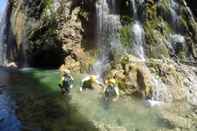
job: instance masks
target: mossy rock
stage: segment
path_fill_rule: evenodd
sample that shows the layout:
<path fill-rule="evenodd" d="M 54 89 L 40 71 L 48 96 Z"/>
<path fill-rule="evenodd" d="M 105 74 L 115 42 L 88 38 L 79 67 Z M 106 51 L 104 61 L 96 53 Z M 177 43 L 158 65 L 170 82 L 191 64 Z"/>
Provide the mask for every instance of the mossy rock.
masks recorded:
<path fill-rule="evenodd" d="M 120 38 L 121 44 L 125 47 L 130 47 L 131 48 L 132 47 L 131 42 L 132 44 L 132 40 L 133 36 L 132 38 L 131 27 L 132 29 L 131 25 L 125 25 L 127 26 L 123 26 L 120 30 L 119 32 L 120 34 Z"/>
<path fill-rule="evenodd" d="M 147 42 L 146 49 L 147 53 L 149 57 L 158 58 L 165 57 L 169 57 L 169 50 L 168 50 L 166 41 L 169 37 L 169 35 L 172 31 L 172 30 L 168 24 L 160 17 L 159 18 L 154 20 L 148 21 L 146 21 L 144 25 L 145 32 L 146 44 Z"/>

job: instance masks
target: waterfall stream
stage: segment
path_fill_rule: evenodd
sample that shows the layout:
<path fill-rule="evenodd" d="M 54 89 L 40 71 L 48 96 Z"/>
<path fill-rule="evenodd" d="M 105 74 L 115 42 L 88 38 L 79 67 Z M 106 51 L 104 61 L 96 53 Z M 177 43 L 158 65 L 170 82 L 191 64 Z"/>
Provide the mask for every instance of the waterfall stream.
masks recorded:
<path fill-rule="evenodd" d="M 138 17 L 138 6 L 136 5 L 141 4 L 144 2 L 142 1 L 130 0 L 132 10 L 133 14 L 134 22 L 132 27 L 133 39 L 133 46 L 132 51 L 134 54 L 135 55 L 140 58 L 140 59 L 145 60 L 145 56 L 143 47 L 145 40 L 145 36 L 143 26 L 142 26 Z"/>
<path fill-rule="evenodd" d="M 136 20 L 133 25 L 132 30 L 132 31 L 134 35 L 134 39 L 133 37 L 134 41 L 133 50 L 135 55 L 137 55 L 140 59 L 145 60 L 145 56 L 143 47 L 144 43 L 144 38 L 145 40 L 144 35 L 144 31 L 140 23 L 138 23 L 140 22 Z"/>
<path fill-rule="evenodd" d="M 0 6 L 1 4 L 0 13 L 0 65 L 5 65 L 6 63 L 6 55 L 7 53 L 6 48 L 7 48 L 5 43 L 6 39 L 6 35 L 5 32 L 7 24 L 7 15 L 8 3 L 9 5 L 8 0 L 0 0 Z"/>
<path fill-rule="evenodd" d="M 0 69 L 0 130 L 3 131 L 20 131 L 21 126 L 20 123 L 15 115 L 15 106 L 13 103 L 13 102 L 9 96 L 7 89 L 8 89 L 7 85 L 9 80 L 9 74 L 6 70 L 2 69 Z M 6 65 L 7 62 L 6 57 L 7 51 L 6 40 L 7 38 L 6 34 L 7 18 L 7 14 L 8 10 L 9 2 L 8 0 L 0 0 L 0 65 L 2 66 Z"/>
<path fill-rule="evenodd" d="M 100 78 L 102 78 L 103 73 L 105 72 L 110 62 L 110 55 L 113 49 L 118 47 L 116 46 L 121 44 L 120 43 L 117 32 L 121 25 L 120 23 L 120 19 L 118 15 L 116 15 L 116 11 L 117 11 L 116 7 L 116 3 L 115 1 L 99 0 L 96 5 L 97 24 L 97 46 L 100 52 L 99 51 L 98 57 L 96 62 L 93 66 L 93 70 L 92 72 L 98 76 Z"/>
<path fill-rule="evenodd" d="M 175 0 L 170 0 L 170 10 L 171 14 L 172 24 L 174 24 L 176 26 L 178 24 L 180 17 L 177 13 L 177 11 L 179 7 L 178 3 L 175 2 Z M 175 28 L 176 30 L 176 27 Z"/>

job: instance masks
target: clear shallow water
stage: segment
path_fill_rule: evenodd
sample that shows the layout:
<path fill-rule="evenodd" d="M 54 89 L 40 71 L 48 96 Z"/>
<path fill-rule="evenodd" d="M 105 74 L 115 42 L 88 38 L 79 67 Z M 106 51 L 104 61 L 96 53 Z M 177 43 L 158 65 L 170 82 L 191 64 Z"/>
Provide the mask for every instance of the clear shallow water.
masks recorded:
<path fill-rule="evenodd" d="M 83 93 L 79 92 L 78 89 L 74 89 L 71 94 L 72 94 L 72 101 L 71 99 L 72 104 L 76 105 L 80 112 L 85 115 L 89 119 L 96 122 L 96 123 L 101 125 L 104 124 L 110 127 L 114 128 L 118 128 L 123 127 L 129 130 L 132 129 L 139 129 L 143 130 L 150 129 L 154 129 L 159 128 L 167 126 L 166 125 L 160 122 L 159 114 L 157 114 L 157 109 L 149 108 L 145 107 L 142 101 L 128 98 L 121 98 L 116 102 L 111 103 L 107 103 L 102 99 L 102 95 L 92 91 L 83 92 Z"/>
<path fill-rule="evenodd" d="M 105 125 L 111 128 L 125 128 L 129 131 L 135 130 L 144 131 L 148 131 L 157 130 L 162 128 L 167 129 L 169 125 L 162 121 L 160 114 L 160 109 L 155 108 L 151 108 L 145 107 L 143 101 L 130 98 L 121 98 L 116 102 L 109 104 L 103 102 L 102 95 L 97 93 L 93 91 L 81 92 L 79 91 L 80 79 L 81 75 L 74 75 L 75 81 L 75 85 L 71 92 L 70 98 L 65 96 L 61 95 L 59 88 L 57 86 L 60 77 L 57 70 L 43 70 L 30 69 L 26 70 L 22 70 L 22 74 L 16 75 L 12 75 L 12 80 L 11 84 L 14 88 L 12 89 L 13 95 L 21 97 L 15 97 L 17 101 L 21 101 L 19 108 L 22 107 L 24 112 L 19 113 L 20 118 L 22 118 L 22 123 L 29 127 L 33 129 L 55 130 L 78 131 L 96 131 L 92 123 L 96 123 L 97 126 L 101 125 Z"/>
<path fill-rule="evenodd" d="M 159 116 L 158 109 L 151 108 L 145 107 L 143 101 L 129 98 L 121 98 L 116 102 L 111 103 L 109 104 L 104 102 L 102 97 L 102 93 L 100 94 L 96 92 L 92 91 L 82 92 L 82 94 L 79 90 L 80 82 L 81 75 L 74 75 L 75 81 L 75 85 L 71 92 L 71 95 L 70 104 L 76 108 L 78 112 L 88 120 L 97 123 L 97 125 L 102 124 L 115 128 L 123 127 L 129 130 L 132 129 L 137 129 L 146 130 L 147 128 L 152 130 L 153 129 L 166 127 L 167 126 L 163 123 L 162 123 Z M 23 72 L 30 73 L 34 76 L 33 77 L 38 79 L 41 84 L 47 85 L 48 90 L 58 91 L 59 93 L 59 89 L 57 86 L 59 79 L 59 75 L 57 71 L 58 70 L 53 70 L 47 71 L 31 69 L 32 70 L 23 70 Z"/>

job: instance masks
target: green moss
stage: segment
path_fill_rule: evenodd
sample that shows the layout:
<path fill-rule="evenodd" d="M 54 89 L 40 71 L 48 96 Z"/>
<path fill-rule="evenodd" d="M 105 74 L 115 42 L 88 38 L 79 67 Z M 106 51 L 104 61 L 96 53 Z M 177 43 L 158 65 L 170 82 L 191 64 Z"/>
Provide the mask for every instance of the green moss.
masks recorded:
<path fill-rule="evenodd" d="M 130 16 L 126 15 L 124 15 L 120 17 L 121 23 L 124 25 L 129 25 L 133 20 Z"/>
<path fill-rule="evenodd" d="M 168 23 L 164 21 L 160 16 L 159 18 L 152 20 L 146 21 L 144 25 L 146 41 L 147 45 L 148 43 L 147 49 L 149 57 L 158 58 L 165 57 L 169 57 L 169 54 L 168 49 L 166 45 L 165 40 L 169 38 L 169 34 L 171 34 L 173 32 L 171 28 Z"/>
<path fill-rule="evenodd" d="M 170 1 L 168 0 L 160 0 L 160 3 L 158 7 L 157 5 L 157 10 L 158 14 L 156 15 L 161 16 L 163 16 L 161 17 L 165 19 L 163 20 L 170 22 L 171 20 L 171 16 L 170 5 Z"/>
<path fill-rule="evenodd" d="M 131 29 L 131 25 L 126 25 L 128 26 L 124 26 L 121 28 L 119 34 L 120 32 L 120 36 L 121 44 L 125 47 L 131 47 L 132 39 L 132 35 L 130 31 Z"/>
<path fill-rule="evenodd" d="M 51 6 L 53 2 L 53 0 L 43 0 L 44 2 L 45 8 L 51 8 Z"/>
<path fill-rule="evenodd" d="M 155 19 L 157 14 L 157 8 L 156 4 L 152 5 L 151 4 L 147 4 L 146 7 L 146 12 L 149 20 Z"/>

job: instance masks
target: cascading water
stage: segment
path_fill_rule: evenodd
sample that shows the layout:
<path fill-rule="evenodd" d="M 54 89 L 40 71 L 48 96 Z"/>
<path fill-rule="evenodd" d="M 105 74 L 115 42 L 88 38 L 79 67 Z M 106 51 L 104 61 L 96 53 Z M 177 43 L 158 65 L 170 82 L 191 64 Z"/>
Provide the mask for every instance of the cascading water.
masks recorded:
<path fill-rule="evenodd" d="M 174 0 L 170 0 L 170 8 L 172 23 L 173 25 L 177 25 L 180 18 L 180 17 L 177 13 L 177 11 L 179 7 L 178 3 Z"/>
<path fill-rule="evenodd" d="M 5 32 L 7 24 L 7 15 L 8 3 L 9 5 L 8 0 L 0 0 L 0 7 L 1 5 L 0 12 L 0 65 L 5 65 L 6 63 L 6 51 L 7 53 L 6 48 L 5 40 L 6 42 L 6 36 Z"/>
<path fill-rule="evenodd" d="M 160 78 L 153 74 L 152 75 L 152 84 L 154 85 L 153 89 L 153 93 L 152 100 L 156 101 L 167 102 L 172 102 L 173 98 L 172 100 L 172 96 L 169 91 L 167 86 L 161 81 L 163 80 L 160 80 Z"/>
<path fill-rule="evenodd" d="M 105 72 L 109 64 L 110 60 L 110 54 L 113 49 L 114 48 L 118 46 L 116 45 L 120 45 L 120 43 L 117 32 L 120 27 L 120 19 L 118 15 L 114 15 L 116 14 L 116 3 L 114 0 L 110 1 L 104 0 L 99 0 L 96 5 L 97 23 L 97 46 L 99 49 L 100 50 L 98 58 L 96 62 L 93 66 L 93 70 L 92 72 L 101 78 L 103 73 Z"/>
<path fill-rule="evenodd" d="M 140 23 L 138 22 L 140 21 L 135 21 L 134 25 L 133 25 L 132 29 L 134 36 L 134 43 L 133 48 L 134 52 L 137 56 L 143 60 L 145 60 L 144 49 L 143 50 L 144 40 L 144 31 Z"/>
<path fill-rule="evenodd" d="M 138 18 L 138 8 L 135 0 L 130 0 L 132 11 L 133 13 L 134 23 L 132 27 L 133 39 L 133 41 L 132 52 L 137 56 L 143 60 L 145 60 L 145 58 L 143 46 L 145 41 L 144 30 Z M 142 4 L 144 2 L 142 1 L 138 1 L 138 4 Z"/>

